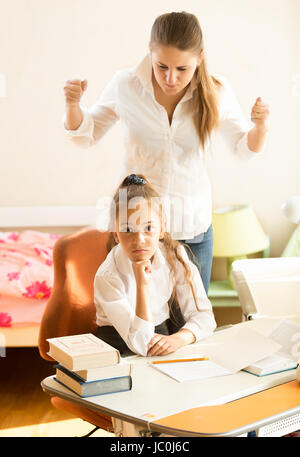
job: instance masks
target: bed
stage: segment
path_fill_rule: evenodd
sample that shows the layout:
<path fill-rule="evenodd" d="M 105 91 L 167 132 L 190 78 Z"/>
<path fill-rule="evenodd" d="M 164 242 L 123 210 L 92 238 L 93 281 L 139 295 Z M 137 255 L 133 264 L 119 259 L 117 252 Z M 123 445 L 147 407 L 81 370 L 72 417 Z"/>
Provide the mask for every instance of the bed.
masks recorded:
<path fill-rule="evenodd" d="M 75 231 L 87 226 L 94 226 L 96 221 L 96 208 L 92 206 L 54 206 L 50 207 L 10 207 L 0 208 L 0 347 L 22 347 L 37 346 L 40 322 L 47 302 L 50 296 L 53 283 L 53 276 L 52 255 L 55 242 L 61 236 Z"/>

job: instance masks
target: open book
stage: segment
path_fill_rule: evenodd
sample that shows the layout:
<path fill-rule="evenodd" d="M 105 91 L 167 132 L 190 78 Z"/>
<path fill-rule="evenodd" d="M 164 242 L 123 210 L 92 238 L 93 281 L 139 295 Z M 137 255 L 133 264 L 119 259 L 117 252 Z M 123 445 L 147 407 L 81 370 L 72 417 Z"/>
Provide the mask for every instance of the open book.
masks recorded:
<path fill-rule="evenodd" d="M 295 369 L 299 363 L 279 353 L 267 357 L 245 368 L 243 370 L 258 376 L 263 376 L 291 369 Z"/>
<path fill-rule="evenodd" d="M 282 319 L 269 334 L 269 338 L 278 343 L 281 347 L 277 353 L 260 360 L 244 369 L 244 370 L 257 375 L 262 376 L 278 372 L 296 368 L 300 357 L 300 324 L 286 319 Z"/>
<path fill-rule="evenodd" d="M 287 319 L 283 319 L 279 321 L 279 322 L 271 332 L 269 335 L 269 338 L 281 345 L 280 352 L 281 354 L 291 358 L 294 360 L 299 361 L 300 357 L 300 323 L 295 322 Z"/>
<path fill-rule="evenodd" d="M 224 336 L 223 340 L 219 339 L 217 344 L 209 344 L 205 349 L 205 355 L 210 360 L 192 361 L 182 361 L 184 358 L 177 362 L 165 360 L 164 363 L 151 362 L 150 365 L 179 382 L 189 381 L 197 379 L 204 379 L 218 376 L 231 375 L 264 358 L 277 353 L 281 346 L 275 341 L 247 327 L 230 329 Z"/>

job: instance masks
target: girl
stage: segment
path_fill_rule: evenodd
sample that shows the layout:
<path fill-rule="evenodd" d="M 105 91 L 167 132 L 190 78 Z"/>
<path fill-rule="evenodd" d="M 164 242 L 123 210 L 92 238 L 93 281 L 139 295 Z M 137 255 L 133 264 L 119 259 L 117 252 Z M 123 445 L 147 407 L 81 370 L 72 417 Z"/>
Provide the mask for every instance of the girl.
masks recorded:
<path fill-rule="evenodd" d="M 212 260 L 213 240 L 211 224 L 212 205 L 209 178 L 204 166 L 204 156 L 209 146 L 212 133 L 218 129 L 224 135 L 232 149 L 241 157 L 247 158 L 262 150 L 268 129 L 269 107 L 258 98 L 252 108 L 251 117 L 254 126 L 243 118 L 239 105 L 226 79 L 220 76 L 213 76 L 208 73 L 205 61 L 202 33 L 198 20 L 194 15 L 184 12 L 159 15 L 152 27 L 148 54 L 136 67 L 118 72 L 105 89 L 96 104 L 89 110 L 80 105 L 81 97 L 87 86 L 87 81 L 73 80 L 67 81 L 65 85 L 66 110 L 65 127 L 76 142 L 85 146 L 95 144 L 120 118 L 124 123 L 126 134 L 126 148 L 125 175 L 136 172 L 147 175 L 161 196 L 168 196 L 170 200 L 169 230 L 173 238 L 187 242 L 201 266 L 201 275 L 206 292 L 209 286 Z"/>
<path fill-rule="evenodd" d="M 135 353 L 144 356 L 165 355 L 175 351 L 181 347 L 208 336 L 212 333 L 216 325 L 211 305 L 206 295 L 198 269 L 189 259 L 181 243 L 172 239 L 169 233 L 165 231 L 165 220 L 162 202 L 154 188 L 144 176 L 134 174 L 127 177 L 122 183 L 115 194 L 111 211 L 111 222 L 112 230 L 108 246 L 109 254 L 96 273 L 94 284 L 94 293 L 99 337 L 119 350 L 123 356 Z"/>

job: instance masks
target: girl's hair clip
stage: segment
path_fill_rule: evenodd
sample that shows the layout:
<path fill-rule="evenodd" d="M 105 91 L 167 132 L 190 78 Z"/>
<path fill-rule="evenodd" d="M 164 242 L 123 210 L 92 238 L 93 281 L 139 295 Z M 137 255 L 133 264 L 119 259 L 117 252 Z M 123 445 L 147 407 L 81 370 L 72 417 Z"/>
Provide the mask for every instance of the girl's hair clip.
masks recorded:
<path fill-rule="evenodd" d="M 135 174 L 132 174 L 125 178 L 125 180 L 123 181 L 123 185 L 125 186 L 134 185 L 145 185 L 146 183 L 145 179 L 140 177 Z"/>

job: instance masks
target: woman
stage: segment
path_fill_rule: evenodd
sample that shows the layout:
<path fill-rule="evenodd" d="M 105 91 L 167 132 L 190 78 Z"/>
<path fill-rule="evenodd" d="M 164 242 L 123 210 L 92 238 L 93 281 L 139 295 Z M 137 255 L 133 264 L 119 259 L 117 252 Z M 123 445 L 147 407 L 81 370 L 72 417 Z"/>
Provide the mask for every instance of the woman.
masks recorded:
<path fill-rule="evenodd" d="M 126 155 L 124 176 L 134 173 L 146 175 L 169 205 L 169 230 L 173 238 L 186 242 L 197 259 L 204 287 L 207 292 L 210 280 L 213 244 L 211 222 L 212 206 L 210 184 L 204 165 L 204 155 L 209 146 L 212 133 L 217 129 L 224 135 L 238 155 L 245 158 L 253 156 L 263 148 L 268 130 L 269 107 L 258 98 L 252 108 L 251 119 L 254 124 L 252 128 L 242 116 L 239 105 L 226 79 L 209 75 L 205 62 L 202 32 L 197 18 L 191 14 L 183 12 L 163 14 L 156 19 L 152 28 L 148 54 L 136 67 L 120 71 L 115 75 L 93 107 L 89 110 L 80 105 L 81 97 L 87 86 L 87 81 L 73 80 L 67 81 L 65 88 L 66 108 L 65 127 L 76 142 L 85 146 L 93 144 L 103 137 L 116 121 L 121 119 L 125 125 L 126 135 L 125 139 Z"/>

